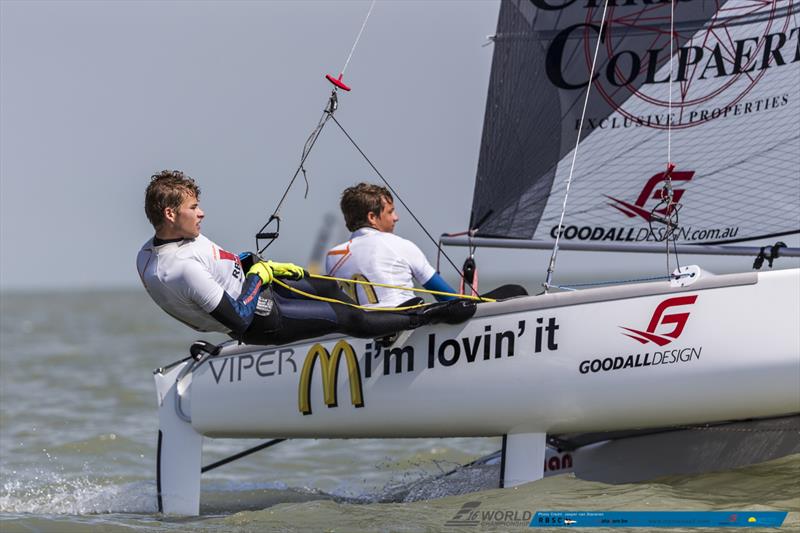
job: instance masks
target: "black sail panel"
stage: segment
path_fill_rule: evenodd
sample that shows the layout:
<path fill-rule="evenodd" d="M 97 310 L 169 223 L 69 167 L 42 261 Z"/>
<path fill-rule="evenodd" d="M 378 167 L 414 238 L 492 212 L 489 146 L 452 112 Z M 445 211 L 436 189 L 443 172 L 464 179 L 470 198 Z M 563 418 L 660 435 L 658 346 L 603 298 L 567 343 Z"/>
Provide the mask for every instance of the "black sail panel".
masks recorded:
<path fill-rule="evenodd" d="M 478 227 L 480 236 L 531 238 L 547 201 L 559 156 L 561 119 L 558 90 L 545 78 L 545 43 L 535 37 L 530 24 L 511 2 L 502 2 L 500 11 L 497 34 L 494 39 L 494 52 L 470 227 Z M 541 131 L 550 131 L 551 135 L 542 135 Z"/>

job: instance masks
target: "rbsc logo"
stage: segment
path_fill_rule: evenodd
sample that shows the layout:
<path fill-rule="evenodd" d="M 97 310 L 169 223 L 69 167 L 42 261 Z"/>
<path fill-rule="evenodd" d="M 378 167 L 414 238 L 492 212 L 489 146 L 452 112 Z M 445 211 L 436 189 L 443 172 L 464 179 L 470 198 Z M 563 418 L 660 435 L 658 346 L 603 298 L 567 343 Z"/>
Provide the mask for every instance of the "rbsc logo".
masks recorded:
<path fill-rule="evenodd" d="M 298 404 L 300 412 L 304 415 L 311 415 L 310 396 L 310 389 L 315 362 L 319 360 L 322 377 L 323 401 L 329 407 L 337 407 L 337 385 L 339 364 L 343 356 L 346 362 L 350 389 L 351 403 L 356 407 L 364 407 L 360 368 L 353 347 L 343 340 L 339 340 L 335 345 L 330 354 L 322 344 L 318 343 L 312 346 L 305 358 L 300 377 L 298 393 Z"/>
<path fill-rule="evenodd" d="M 661 203 L 664 192 L 658 185 L 667 180 L 667 176 L 666 172 L 661 172 L 651 177 L 647 182 L 638 197 L 636 201 L 632 204 L 607 195 L 604 195 L 615 203 L 608 204 L 625 214 L 629 219 L 638 216 L 650 223 L 652 216 L 651 212 L 652 208 L 646 208 L 647 201 L 654 200 Z M 686 182 L 690 181 L 694 175 L 694 171 L 672 171 L 671 176 L 672 182 Z M 686 190 L 673 187 L 673 199 L 674 203 L 678 203 Z M 665 207 L 654 212 L 664 215 L 669 215 L 669 209 Z"/>
<path fill-rule="evenodd" d="M 673 307 L 690 305 L 695 303 L 697 295 L 670 298 L 661 302 L 655 310 L 646 331 L 619 326 L 632 334 L 624 333 L 623 334 L 640 342 L 646 344 L 652 341 L 659 346 L 665 346 L 680 336 L 683 331 L 689 317 L 689 311 L 668 314 L 664 314 Z M 668 328 L 672 329 L 665 332 Z"/>

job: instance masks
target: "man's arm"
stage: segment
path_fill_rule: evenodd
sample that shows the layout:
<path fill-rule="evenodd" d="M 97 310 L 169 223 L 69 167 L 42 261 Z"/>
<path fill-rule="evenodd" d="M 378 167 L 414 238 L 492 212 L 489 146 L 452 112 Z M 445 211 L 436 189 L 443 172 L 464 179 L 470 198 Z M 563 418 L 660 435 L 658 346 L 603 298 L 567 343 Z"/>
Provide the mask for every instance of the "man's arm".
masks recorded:
<path fill-rule="evenodd" d="M 239 298 L 234 299 L 225 291 L 218 305 L 210 312 L 211 316 L 233 331 L 238 336 L 242 335 L 252 323 L 260 292 L 263 285 L 267 285 L 276 277 L 299 279 L 305 275 L 302 267 L 289 263 L 277 263 L 270 261 L 256 261 L 248 271 Z"/>
<path fill-rule="evenodd" d="M 452 293 L 456 292 L 441 276 L 438 272 L 434 272 L 433 276 L 425 283 L 423 285 L 424 289 L 442 292 Z M 434 295 L 437 301 L 447 301 L 456 299 L 456 297 L 454 296 Z"/>
<path fill-rule="evenodd" d="M 411 241 L 405 240 L 408 249 L 406 258 L 413 277 L 426 289 L 435 291 L 452 293 L 456 292 L 429 263 L 421 250 Z M 446 301 L 455 299 L 455 296 L 434 295 L 437 301 Z"/>
<path fill-rule="evenodd" d="M 234 333 L 239 334 L 243 333 L 252 322 L 260 290 L 263 284 L 262 278 L 251 270 L 248 271 L 238 298 L 233 298 L 214 278 L 211 272 L 202 264 L 198 261 L 185 261 L 181 278 L 182 291 L 186 297 L 193 301 L 212 317 Z"/>
<path fill-rule="evenodd" d="M 210 313 L 212 317 L 230 329 L 238 336 L 242 335 L 252 323 L 260 291 L 263 284 L 260 275 L 248 273 L 243 285 L 241 294 L 238 299 L 233 299 L 225 290 L 219 303 Z"/>

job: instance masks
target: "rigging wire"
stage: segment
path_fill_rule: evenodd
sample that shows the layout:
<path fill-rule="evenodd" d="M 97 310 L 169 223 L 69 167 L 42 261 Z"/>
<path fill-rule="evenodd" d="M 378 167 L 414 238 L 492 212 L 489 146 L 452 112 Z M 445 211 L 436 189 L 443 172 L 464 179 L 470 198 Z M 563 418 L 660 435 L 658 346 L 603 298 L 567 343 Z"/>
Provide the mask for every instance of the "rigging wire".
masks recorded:
<path fill-rule="evenodd" d="M 325 77 L 334 85 L 330 98 L 328 106 L 323 113 L 317 125 L 308 138 L 304 146 L 299 165 L 272 214 L 256 235 L 256 248 L 260 255 L 277 237 L 279 232 L 269 233 L 262 233 L 272 221 L 277 221 L 278 230 L 280 226 L 280 209 L 296 179 L 300 172 L 302 172 L 306 183 L 306 197 L 308 193 L 308 181 L 304 164 L 323 129 L 328 120 L 332 119 L 342 132 L 389 189 L 405 208 L 427 236 L 455 270 L 463 278 L 463 274 L 448 255 L 443 251 L 441 246 L 391 185 L 378 170 L 364 152 L 333 115 L 338 107 L 337 92 L 339 88 L 349 91 L 342 78 L 363 33 L 376 1 L 373 0 L 340 74 L 337 80 L 329 75 Z M 472 283 L 466 282 L 478 300 L 483 300 Z M 271 239 L 264 247 L 259 249 L 259 238 Z"/>
<path fill-rule="evenodd" d="M 544 288 L 545 294 L 551 285 L 552 277 L 554 272 L 560 237 L 567 204 L 568 197 L 572 180 L 582 133 L 582 129 L 584 124 L 591 86 L 600 44 L 604 30 L 606 16 L 608 5 L 608 0 L 605 0 L 604 5 L 599 32 L 595 48 L 589 75 L 589 82 L 587 85 L 576 142 L 568 178 L 566 182 L 566 188 L 556 237 L 547 272 Z"/>
<path fill-rule="evenodd" d="M 331 119 L 340 129 L 351 143 L 362 156 L 368 164 L 407 211 L 435 246 L 439 252 L 455 270 L 459 275 L 463 277 L 461 270 L 457 267 L 453 261 L 441 247 L 440 243 L 436 240 L 403 199 L 381 173 L 355 141 L 349 134 L 335 117 L 331 115 Z M 471 283 L 467 283 L 473 293 L 483 300 L 483 299 Z"/>
<path fill-rule="evenodd" d="M 330 117 L 335 108 L 329 105 L 323 113 L 319 120 L 317 125 L 312 131 L 305 143 L 302 151 L 299 165 L 289 184 L 281 197 L 273 214 L 278 217 L 281 206 L 298 175 L 301 170 L 306 177 L 306 172 L 304 167 L 304 163 L 311 151 L 325 124 Z M 308 190 L 308 181 L 306 180 L 307 186 L 305 196 L 307 196 Z M 335 94 L 336 90 L 334 88 L 331 99 Z"/>
<path fill-rule="evenodd" d="M 648 221 L 650 234 L 658 241 L 664 240 L 665 246 L 666 273 L 668 277 L 673 278 L 670 265 L 670 253 L 675 255 L 677 271 L 680 271 L 680 262 L 677 245 L 679 222 L 679 212 L 682 206 L 675 201 L 674 191 L 672 181 L 672 174 L 676 166 L 671 157 L 671 139 L 673 88 L 674 51 L 675 47 L 674 14 L 675 1 L 671 0 L 670 5 L 670 65 L 668 95 L 667 136 L 667 160 L 666 169 L 663 175 L 664 184 L 660 190 L 659 203 L 650 210 Z M 653 221 L 665 225 L 665 230 L 662 236 L 658 237 L 653 228 Z M 670 252 L 670 241 L 672 241 L 673 248 Z"/>
<path fill-rule="evenodd" d="M 340 76 L 343 76 L 347 68 L 361 37 L 366 26 L 368 20 L 373 9 L 375 5 L 376 0 L 372 0 L 370 7 L 355 40 L 350 52 L 344 65 L 340 72 Z"/>
<path fill-rule="evenodd" d="M 280 209 L 294 183 L 302 170 L 306 184 L 306 197 L 308 192 L 308 182 L 305 169 L 304 164 L 328 120 L 333 114 L 338 106 L 336 94 L 338 89 L 334 88 L 329 99 L 329 103 L 322 115 L 317 125 L 306 140 L 298 167 L 282 195 L 275 209 L 267 221 L 256 234 L 256 247 L 259 255 L 271 245 L 278 236 L 278 232 L 267 234 L 263 233 L 272 221 L 277 221 L 278 229 L 280 225 Z M 259 248 L 259 242 L 260 238 L 266 238 L 271 239 L 263 248 Z"/>
<path fill-rule="evenodd" d="M 667 149 L 667 168 L 665 186 L 662 195 L 662 199 L 666 193 L 667 198 L 666 215 L 667 222 L 666 229 L 665 248 L 666 256 L 666 270 L 668 277 L 670 274 L 670 255 L 669 242 L 671 234 L 670 219 L 672 204 L 673 194 L 671 178 L 671 168 L 673 168 L 671 154 L 671 135 L 672 113 L 673 83 L 674 41 L 674 0 L 670 0 L 670 70 L 668 87 L 669 87 L 667 124 L 667 134 L 668 138 Z"/>
<path fill-rule="evenodd" d="M 668 141 L 667 150 L 667 159 L 668 163 L 672 161 L 671 154 L 671 126 L 672 122 L 671 118 L 672 114 L 673 74 L 674 48 L 674 0 L 670 0 L 670 5 L 671 10 L 670 19 L 670 62 L 669 91 L 668 105 L 667 128 Z M 672 179 L 668 176 L 670 180 Z"/>
<path fill-rule="evenodd" d="M 665 186 L 662 194 L 662 198 L 666 197 L 667 202 L 666 211 L 666 236 L 665 240 L 666 250 L 666 267 L 667 275 L 671 276 L 670 263 L 670 253 L 669 244 L 671 239 L 673 243 L 673 249 L 675 256 L 677 269 L 680 270 L 680 264 L 676 240 L 677 240 L 677 233 L 673 238 L 673 234 L 678 225 L 678 213 L 679 207 L 674 204 L 674 194 L 672 182 L 672 172 L 675 166 L 672 162 L 671 151 L 671 137 L 673 90 L 673 73 L 675 38 L 674 24 L 675 14 L 675 0 L 670 0 L 670 61 L 669 90 L 667 124 L 667 134 L 668 138 L 667 149 L 667 166 Z M 673 216 L 674 210 L 674 225 L 672 220 Z"/>
<path fill-rule="evenodd" d="M 337 92 L 340 87 L 345 90 L 351 90 L 341 81 L 358 44 L 374 7 L 376 0 L 372 0 L 372 2 L 337 80 L 330 76 L 326 76 L 334 86 L 329 99 L 328 104 L 316 126 L 307 139 L 304 145 L 299 165 L 272 214 L 256 235 L 256 248 L 260 254 L 269 247 L 279 235 L 280 219 L 280 209 L 296 179 L 300 172 L 302 172 L 306 187 L 304 199 L 308 196 L 309 184 L 304 164 L 323 129 L 328 120 L 338 108 Z M 272 221 L 277 221 L 278 231 L 271 233 L 262 233 Z M 264 247 L 259 249 L 259 238 L 271 239 Z"/>

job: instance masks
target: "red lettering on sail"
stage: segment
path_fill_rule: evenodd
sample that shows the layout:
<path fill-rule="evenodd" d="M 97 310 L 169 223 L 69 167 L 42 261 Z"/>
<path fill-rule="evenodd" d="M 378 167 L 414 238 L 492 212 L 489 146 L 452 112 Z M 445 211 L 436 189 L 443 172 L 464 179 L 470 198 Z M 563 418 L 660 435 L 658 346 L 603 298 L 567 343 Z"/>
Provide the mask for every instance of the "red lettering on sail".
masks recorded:
<path fill-rule="evenodd" d="M 661 172 L 652 176 L 647 182 L 634 203 L 630 203 L 607 195 L 604 195 L 615 203 L 608 204 L 625 214 L 629 219 L 638 216 L 649 222 L 651 221 L 652 213 L 658 213 L 662 215 L 668 215 L 672 207 L 666 206 L 663 208 L 652 210 L 654 209 L 646 207 L 649 200 L 660 202 L 664 199 L 664 189 L 658 185 L 667 181 L 667 172 Z M 671 171 L 671 178 L 672 182 L 689 182 L 694 177 L 695 171 Z M 673 187 L 673 206 L 679 202 L 686 190 Z"/>

